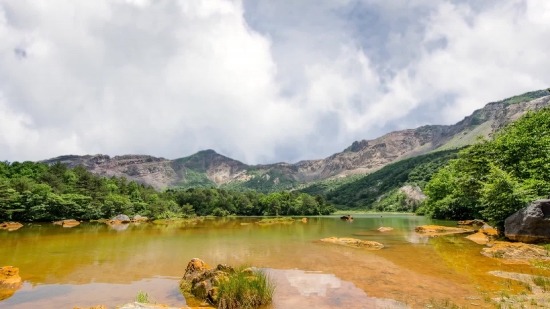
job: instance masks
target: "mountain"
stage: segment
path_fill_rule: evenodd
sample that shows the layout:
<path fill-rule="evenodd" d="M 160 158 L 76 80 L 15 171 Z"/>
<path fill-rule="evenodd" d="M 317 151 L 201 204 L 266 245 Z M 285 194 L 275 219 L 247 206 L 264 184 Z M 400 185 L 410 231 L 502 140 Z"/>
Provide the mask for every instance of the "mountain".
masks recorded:
<path fill-rule="evenodd" d="M 129 155 L 110 157 L 106 155 L 63 156 L 43 161 L 49 164 L 59 162 L 74 166 L 81 165 L 94 173 L 105 176 L 122 176 L 160 188 L 175 187 L 219 186 L 236 189 L 253 189 L 266 192 L 281 189 L 295 188 L 313 182 L 338 177 L 371 173 L 393 162 L 440 150 L 455 149 L 471 144 L 480 136 L 489 137 L 504 126 L 518 118 L 529 110 L 535 110 L 550 105 L 550 95 L 546 89 L 523 94 L 500 101 L 490 103 L 453 125 L 430 125 L 417 128 L 392 132 L 375 139 L 356 141 L 347 148 L 324 159 L 301 161 L 293 164 L 283 163 L 260 165 L 248 165 L 217 153 L 213 150 L 204 150 L 188 157 L 172 160 L 144 155 Z"/>

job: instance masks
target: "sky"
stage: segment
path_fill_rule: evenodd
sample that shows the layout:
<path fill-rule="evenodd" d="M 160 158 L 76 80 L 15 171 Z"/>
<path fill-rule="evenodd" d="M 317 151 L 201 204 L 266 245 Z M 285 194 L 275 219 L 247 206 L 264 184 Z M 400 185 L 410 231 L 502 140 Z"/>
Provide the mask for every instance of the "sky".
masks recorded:
<path fill-rule="evenodd" d="M 68 154 L 145 154 L 172 159 L 188 156 L 200 150 L 213 149 L 222 154 L 249 164 L 298 161 L 323 158 L 343 150 L 357 140 L 376 138 L 388 132 L 431 124 L 454 124 L 491 101 L 550 87 L 550 1 L 544 0 L 391 0 L 303 0 L 299 1 L 257 0 L 101 0 L 85 1 L 63 0 L 0 0 L 0 161 L 40 160 Z"/>

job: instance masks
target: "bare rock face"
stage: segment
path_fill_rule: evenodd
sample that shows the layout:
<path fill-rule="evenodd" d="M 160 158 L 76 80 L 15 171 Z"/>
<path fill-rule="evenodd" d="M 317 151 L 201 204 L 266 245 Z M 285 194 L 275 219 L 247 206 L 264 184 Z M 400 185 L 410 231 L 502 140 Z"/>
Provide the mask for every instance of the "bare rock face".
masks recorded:
<path fill-rule="evenodd" d="M 205 150 L 184 158 L 172 160 L 144 155 L 129 155 L 110 157 L 106 155 L 82 156 L 67 155 L 43 161 L 49 164 L 58 162 L 66 164 L 70 167 L 81 166 L 98 175 L 124 177 L 162 189 L 173 186 L 183 186 L 191 181 L 192 176 L 200 176 L 216 185 L 247 181 L 254 177 L 268 178 L 272 175 L 280 175 L 289 181 L 303 183 L 339 176 L 370 173 L 398 160 L 425 154 L 434 150 L 454 149 L 474 143 L 478 136 L 488 137 L 529 110 L 537 110 L 550 105 L 550 98 L 545 91 L 540 91 L 522 101 L 505 101 L 490 103 L 454 125 L 433 125 L 391 132 L 375 139 L 357 141 L 344 150 L 323 159 L 301 161 L 297 163 L 280 163 L 250 166 L 219 154 L 212 150 Z M 406 188 L 407 193 L 414 193 L 419 199 L 423 198 L 410 188 Z M 280 181 L 280 177 L 274 177 L 272 181 L 275 185 Z M 527 100 L 534 97 L 539 97 L 534 100 Z"/>
<path fill-rule="evenodd" d="M 508 217 L 505 221 L 505 235 L 508 239 L 528 243 L 533 243 L 546 241 L 550 241 L 550 199 L 544 199 L 542 200 L 538 200 Z"/>

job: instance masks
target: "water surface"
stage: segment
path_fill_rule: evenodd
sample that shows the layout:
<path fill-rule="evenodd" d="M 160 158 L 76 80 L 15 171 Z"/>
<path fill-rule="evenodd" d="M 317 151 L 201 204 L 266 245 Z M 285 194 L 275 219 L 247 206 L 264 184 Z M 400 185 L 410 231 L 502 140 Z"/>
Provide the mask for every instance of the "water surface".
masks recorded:
<path fill-rule="evenodd" d="M 254 224 L 259 218 L 239 218 L 209 219 L 193 224 L 132 224 L 118 230 L 99 223 L 85 223 L 71 229 L 45 224 L 28 225 L 14 232 L 0 231 L 0 264 L 17 266 L 25 283 L 12 297 L 0 302 L 0 308 L 66 308 L 104 304 L 113 307 L 133 300 L 138 291 L 145 291 L 156 302 L 182 306 L 186 303 L 177 289 L 177 283 L 190 259 L 198 257 L 210 264 L 250 265 L 265 268 L 278 283 L 273 308 L 300 308 L 376 308 L 421 307 L 435 300 L 451 299 L 455 304 L 485 306 L 483 297 L 506 288 L 519 291 L 521 287 L 486 273 L 493 270 L 500 270 L 532 273 L 541 271 L 528 266 L 506 265 L 478 253 L 482 247 L 459 236 L 430 239 L 421 237 L 414 232 L 414 226 L 431 223 L 450 225 L 454 222 L 434 222 L 423 217 L 402 215 L 363 215 L 350 222 L 341 221 L 338 217 L 312 217 L 307 224 L 298 221 L 291 224 L 264 226 Z M 381 242 L 386 247 L 379 251 L 351 248 L 320 242 L 319 239 L 331 236 L 350 237 Z M 382 226 L 394 227 L 393 231 L 383 233 L 375 230 Z"/>

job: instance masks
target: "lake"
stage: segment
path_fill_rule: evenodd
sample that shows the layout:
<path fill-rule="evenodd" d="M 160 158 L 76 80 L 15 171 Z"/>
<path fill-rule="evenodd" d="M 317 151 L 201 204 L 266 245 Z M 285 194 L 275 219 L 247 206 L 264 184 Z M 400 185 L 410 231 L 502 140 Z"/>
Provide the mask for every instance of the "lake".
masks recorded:
<path fill-rule="evenodd" d="M 14 232 L 0 231 L 0 266 L 11 265 L 18 267 L 24 284 L 13 296 L 0 302 L 0 308 L 64 308 L 83 307 L 102 304 L 112 307 L 133 301 L 140 290 L 146 292 L 153 301 L 175 306 L 182 306 L 186 303 L 178 289 L 178 281 L 184 273 L 190 259 L 197 257 L 214 266 L 219 263 L 234 265 L 249 265 L 266 269 L 277 285 L 272 308 L 422 308 L 426 305 L 450 302 L 463 306 L 489 307 L 487 299 L 503 292 L 518 293 L 525 289 L 521 284 L 487 274 L 493 270 L 533 273 L 539 270 L 527 265 L 507 265 L 479 253 L 482 247 L 459 236 L 438 237 L 429 239 L 415 234 L 414 229 L 417 225 L 432 224 L 455 225 L 455 222 L 435 221 L 420 216 L 406 215 L 370 214 L 356 216 L 352 222 L 341 221 L 338 216 L 310 217 L 308 222 L 262 226 L 255 224 L 260 218 L 209 218 L 190 224 L 133 224 L 117 229 L 101 223 L 85 223 L 73 228 L 65 228 L 47 223 L 28 225 Z M 332 236 L 356 238 L 380 242 L 386 247 L 378 251 L 346 247 L 320 242 L 319 239 Z M 380 226 L 393 227 L 394 231 L 384 232 L 376 231 Z"/>

